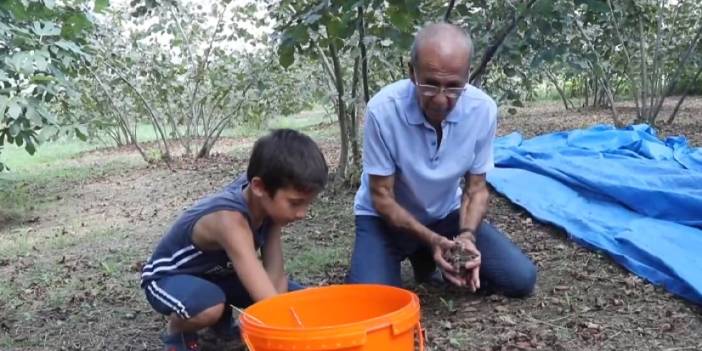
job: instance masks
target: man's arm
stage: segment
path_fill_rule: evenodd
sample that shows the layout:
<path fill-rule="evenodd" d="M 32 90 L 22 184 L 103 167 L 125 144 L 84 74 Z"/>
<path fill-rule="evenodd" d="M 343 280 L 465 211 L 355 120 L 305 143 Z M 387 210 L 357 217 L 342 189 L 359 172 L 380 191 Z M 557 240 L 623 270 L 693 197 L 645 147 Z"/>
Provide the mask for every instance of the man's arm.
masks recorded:
<path fill-rule="evenodd" d="M 268 276 L 275 286 L 278 293 L 282 293 L 287 292 L 288 282 L 287 277 L 284 271 L 284 262 L 282 249 L 281 230 L 281 226 L 273 225 L 270 230 L 266 241 L 262 251 L 262 259 L 264 268 L 268 275 Z"/>
<path fill-rule="evenodd" d="M 471 290 L 475 291 L 480 288 L 480 281 L 479 276 L 481 261 L 481 255 L 476 246 L 476 239 L 475 234 L 481 222 L 487 211 L 489 194 L 485 179 L 485 174 L 470 174 L 466 176 L 461 205 L 459 213 L 459 235 L 455 240 L 461 244 L 464 249 L 474 255 L 473 259 L 466 263 L 465 267 L 468 273 L 465 278 Z"/>
<path fill-rule="evenodd" d="M 460 230 L 468 230 L 474 236 L 487 211 L 489 201 L 489 192 L 487 187 L 485 174 L 466 174 L 460 211 Z"/>
<path fill-rule="evenodd" d="M 396 202 L 394 194 L 394 175 L 386 176 L 380 176 L 370 175 L 370 185 L 373 204 L 377 212 L 389 223 L 393 226 L 416 237 L 421 240 L 430 245 L 436 240 L 438 235 L 419 222 L 406 210 Z"/>
<path fill-rule="evenodd" d="M 373 204 L 377 212 L 391 225 L 418 238 L 426 243 L 431 247 L 434 260 L 446 272 L 450 273 L 447 277 L 455 284 L 460 286 L 466 283 L 457 277 L 453 276 L 456 272 L 453 266 L 445 260 L 442 253 L 455 245 L 452 241 L 432 231 L 418 221 L 406 210 L 396 202 L 394 192 L 394 175 L 386 176 L 378 176 L 370 175 L 370 185 Z"/>

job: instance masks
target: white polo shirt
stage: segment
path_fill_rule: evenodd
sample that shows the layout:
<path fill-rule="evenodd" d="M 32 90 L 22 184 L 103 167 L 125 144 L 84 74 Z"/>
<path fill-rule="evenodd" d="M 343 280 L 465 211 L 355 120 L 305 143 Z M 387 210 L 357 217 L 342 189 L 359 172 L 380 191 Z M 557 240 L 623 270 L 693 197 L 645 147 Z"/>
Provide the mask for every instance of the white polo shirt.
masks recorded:
<path fill-rule="evenodd" d="M 370 100 L 366 113 L 363 142 L 363 170 L 361 184 L 355 196 L 354 214 L 379 216 L 373 205 L 370 190 L 369 175 L 395 176 L 394 192 L 397 202 L 423 224 L 441 219 L 460 206 L 461 193 L 460 180 L 466 173 L 482 174 L 494 168 L 493 151 L 493 142 L 496 130 L 497 106 L 493 99 L 475 87 L 468 85 L 453 109 L 442 124 L 443 134 L 439 147 L 435 130 L 426 120 L 417 100 L 414 84 L 409 79 L 396 82 L 384 88 Z"/>

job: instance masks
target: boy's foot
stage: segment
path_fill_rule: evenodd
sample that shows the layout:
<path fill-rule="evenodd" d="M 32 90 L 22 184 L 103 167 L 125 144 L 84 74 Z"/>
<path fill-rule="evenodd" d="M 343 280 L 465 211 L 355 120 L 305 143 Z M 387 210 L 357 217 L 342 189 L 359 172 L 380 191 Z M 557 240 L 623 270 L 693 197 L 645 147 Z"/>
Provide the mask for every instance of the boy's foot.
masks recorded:
<path fill-rule="evenodd" d="M 164 351 L 200 351 L 197 334 L 195 333 L 177 333 L 175 334 L 165 334 L 161 335 L 161 339 L 164 344 Z"/>

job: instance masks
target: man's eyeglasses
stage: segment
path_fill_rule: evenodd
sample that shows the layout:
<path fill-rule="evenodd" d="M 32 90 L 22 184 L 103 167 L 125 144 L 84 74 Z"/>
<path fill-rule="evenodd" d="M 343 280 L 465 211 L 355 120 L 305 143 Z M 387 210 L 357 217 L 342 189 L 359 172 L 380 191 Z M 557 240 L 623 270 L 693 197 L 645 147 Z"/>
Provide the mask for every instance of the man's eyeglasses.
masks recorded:
<path fill-rule="evenodd" d="M 456 99 L 461 96 L 466 87 L 440 87 L 432 85 L 426 84 L 419 84 L 415 73 L 415 83 L 421 95 L 427 97 L 433 97 L 443 92 L 446 97 L 452 99 Z"/>

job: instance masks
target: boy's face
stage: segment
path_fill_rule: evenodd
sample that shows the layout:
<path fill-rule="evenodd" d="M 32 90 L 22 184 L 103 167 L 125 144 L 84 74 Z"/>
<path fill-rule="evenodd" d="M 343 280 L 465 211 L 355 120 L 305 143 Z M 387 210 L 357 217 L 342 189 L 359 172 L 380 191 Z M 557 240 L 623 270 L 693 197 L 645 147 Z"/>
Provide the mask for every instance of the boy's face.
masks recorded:
<path fill-rule="evenodd" d="M 317 192 L 302 192 L 291 186 L 284 187 L 277 190 L 272 198 L 259 178 L 259 182 L 253 181 L 251 182 L 265 212 L 274 222 L 283 226 L 298 220 L 305 218 L 309 207 L 317 196 Z"/>

